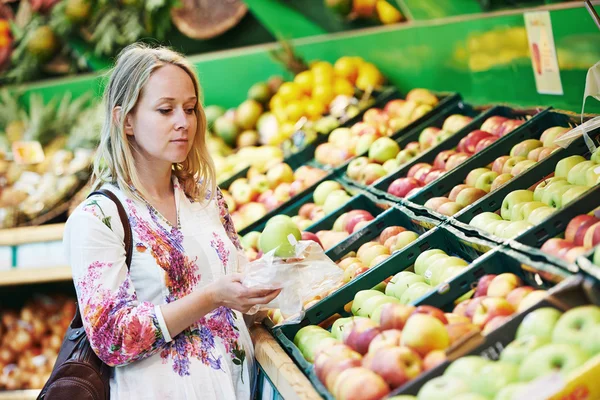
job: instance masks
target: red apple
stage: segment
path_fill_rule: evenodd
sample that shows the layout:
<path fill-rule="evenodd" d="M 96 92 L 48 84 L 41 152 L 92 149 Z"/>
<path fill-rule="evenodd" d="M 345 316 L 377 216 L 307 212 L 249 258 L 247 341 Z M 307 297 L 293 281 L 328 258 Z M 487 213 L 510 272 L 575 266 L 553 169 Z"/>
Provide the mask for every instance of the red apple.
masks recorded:
<path fill-rule="evenodd" d="M 396 329 L 403 329 L 404 325 L 415 309 L 415 307 L 410 305 L 406 305 L 394 303 L 387 303 L 380 307 L 382 307 L 379 319 L 379 325 L 381 330 Z"/>
<path fill-rule="evenodd" d="M 486 119 L 479 129 L 486 131 L 492 134 L 498 136 L 502 136 L 499 134 L 503 123 L 509 119 L 501 116 L 493 116 Z"/>
<path fill-rule="evenodd" d="M 449 202 L 442 204 L 436 211 L 441 214 L 448 216 L 452 216 L 456 214 L 463 209 L 463 208 L 464 207 L 456 202 Z"/>
<path fill-rule="evenodd" d="M 478 297 L 487 296 L 488 289 L 489 285 L 492 281 L 497 275 L 495 274 L 488 274 L 481 277 L 477 283 L 476 289 L 474 295 L 474 297 Z"/>
<path fill-rule="evenodd" d="M 525 121 L 523 120 L 519 120 L 509 119 L 511 120 L 504 121 L 500 129 L 499 134 L 498 136 L 502 136 L 506 135 L 511 132 L 518 127 L 525 123 Z"/>
<path fill-rule="evenodd" d="M 482 299 L 482 300 L 475 310 L 472 320 L 475 325 L 482 328 L 495 317 L 500 316 L 509 316 L 513 314 L 515 310 L 511 304 L 504 298 L 498 297 L 483 297 L 478 299 Z"/>
<path fill-rule="evenodd" d="M 600 220 L 593 216 L 585 214 L 583 215 L 579 215 L 573 218 L 569 223 L 566 228 L 565 233 L 565 240 L 575 243 L 575 235 L 577 232 L 577 230 L 587 222 L 589 223 L 588 227 L 593 225 L 595 223 L 600 221 Z"/>
<path fill-rule="evenodd" d="M 462 301 L 455 306 L 452 312 L 452 314 L 457 314 L 455 315 L 463 316 L 470 319 L 472 317 L 467 315 L 467 309 L 472 299 L 468 299 Z"/>
<path fill-rule="evenodd" d="M 344 334 L 344 343 L 359 353 L 363 355 L 367 353 L 370 343 L 381 331 L 377 324 L 373 321 L 369 319 L 362 319 L 357 321 L 353 321 L 345 325 Z"/>
<path fill-rule="evenodd" d="M 400 345 L 402 335 L 401 330 L 397 329 L 390 329 L 383 331 L 372 340 L 369 346 L 368 353 L 372 354 L 383 348 L 395 347 Z M 391 304 L 390 302 L 386 304 Z"/>
<path fill-rule="evenodd" d="M 512 305 L 514 309 L 517 309 L 520 303 L 525 297 L 525 296 L 536 289 L 530 286 L 522 286 L 514 289 L 509 293 L 506 296 L 507 301 Z"/>
<path fill-rule="evenodd" d="M 446 170 L 449 171 L 459 166 L 459 165 L 470 157 L 470 155 L 466 153 L 456 153 L 449 158 L 446 163 Z"/>
<path fill-rule="evenodd" d="M 589 249 L 585 247 L 579 246 L 577 246 L 572 248 L 565 254 L 564 258 L 567 262 L 572 263 L 574 263 L 577 258 L 578 257 L 585 254 Z"/>
<path fill-rule="evenodd" d="M 423 361 L 423 370 L 426 371 L 430 370 L 445 362 L 447 359 L 445 351 L 439 350 L 435 350 L 426 355 Z"/>
<path fill-rule="evenodd" d="M 440 177 L 446 173 L 446 171 L 442 170 L 434 169 L 427 174 L 424 181 L 424 185 L 426 185 L 440 178 Z"/>
<path fill-rule="evenodd" d="M 546 158 L 547 157 L 557 149 L 560 147 L 556 146 L 553 146 L 551 147 L 543 147 L 543 149 L 539 154 L 537 161 L 540 161 Z"/>
<path fill-rule="evenodd" d="M 451 346 L 469 337 L 475 333 L 479 332 L 479 328 L 470 322 L 457 322 L 446 325 L 446 329 L 448 333 L 450 340 Z"/>
<path fill-rule="evenodd" d="M 494 162 L 492 166 L 492 171 L 493 171 L 499 174 L 502 174 L 503 168 L 506 161 L 512 157 L 508 155 L 504 156 L 502 156 L 497 158 Z"/>
<path fill-rule="evenodd" d="M 417 187 L 412 189 L 407 193 L 406 197 L 409 198 L 412 196 L 417 194 L 421 189 L 421 187 Z"/>
<path fill-rule="evenodd" d="M 302 241 L 303 240 L 310 240 L 316 242 L 322 249 L 323 247 L 323 246 L 320 241 L 316 234 L 311 232 L 303 231 L 301 234 Z"/>
<path fill-rule="evenodd" d="M 417 368 L 419 373 L 421 372 L 421 362 L 419 358 L 416 354 L 406 347 L 397 346 L 381 349 L 376 352 L 368 354 L 363 360 L 363 366 L 373 371 L 382 377 L 390 386 L 393 389 L 401 386 L 408 381 L 414 378 Z"/>
<path fill-rule="evenodd" d="M 420 146 L 418 142 L 410 142 L 403 148 L 406 150 L 414 151 L 417 153 L 419 153 L 421 151 Z"/>
<path fill-rule="evenodd" d="M 461 322 L 470 323 L 470 319 L 463 315 L 461 315 L 453 313 L 445 313 L 446 319 L 448 320 L 448 324 L 452 324 Z"/>
<path fill-rule="evenodd" d="M 423 166 L 414 173 L 413 177 L 418 180 L 422 185 L 427 175 L 427 174 L 433 170 L 433 168 L 431 165 L 427 164 L 426 166 Z"/>
<path fill-rule="evenodd" d="M 391 117 L 396 116 L 401 116 L 402 114 L 402 110 L 406 101 L 402 99 L 395 99 L 390 101 L 384 106 L 384 107 L 383 111 Z"/>
<path fill-rule="evenodd" d="M 431 165 L 427 163 L 417 163 L 410 168 L 407 174 L 407 177 L 414 177 L 415 173 L 424 167 L 428 167 L 431 168 Z"/>
<path fill-rule="evenodd" d="M 379 243 L 384 244 L 390 238 L 394 236 L 395 236 L 401 232 L 406 231 L 406 228 L 405 228 L 401 226 L 392 226 L 385 228 L 381 233 L 379 237 Z"/>
<path fill-rule="evenodd" d="M 306 203 L 300 207 L 299 212 L 298 210 L 298 215 L 304 218 L 310 219 L 311 214 L 315 208 L 316 207 L 317 207 L 315 203 Z"/>
<path fill-rule="evenodd" d="M 560 252 L 565 249 L 567 250 L 562 252 L 565 253 L 570 249 L 575 246 L 570 242 L 566 240 L 557 238 L 551 238 L 544 243 L 541 248 L 542 251 L 547 253 L 558 257 Z"/>
<path fill-rule="evenodd" d="M 487 296 L 496 297 L 505 297 L 514 289 L 522 285 L 521 279 L 516 275 L 512 273 L 502 273 L 494 278 L 490 283 L 487 292 Z"/>
<path fill-rule="evenodd" d="M 456 150 L 445 150 L 440 152 L 439 152 L 437 156 L 435 158 L 433 163 L 433 167 L 437 169 L 444 170 L 445 168 L 446 163 L 449 157 L 457 153 Z"/>
<path fill-rule="evenodd" d="M 481 130 L 476 130 L 469 133 L 465 138 L 465 147 L 463 151 L 467 153 L 474 154 L 476 151 L 476 146 L 481 140 L 494 136 L 488 132 Z"/>
<path fill-rule="evenodd" d="M 493 144 L 498 138 L 495 136 L 490 136 L 492 137 L 485 138 L 478 142 L 478 143 L 475 149 L 475 153 L 481 152 L 482 151 Z"/>
<path fill-rule="evenodd" d="M 592 226 L 598 222 L 600 222 L 600 218 L 599 220 L 596 216 L 596 219 L 592 220 L 591 219 L 586 221 L 577 228 L 573 241 L 574 244 L 578 246 L 583 246 L 584 242 L 585 234 L 586 234 L 588 229 Z"/>
<path fill-rule="evenodd" d="M 449 198 L 445 197 L 435 197 L 430 199 L 425 202 L 424 207 L 428 208 L 435 211 L 443 204 L 451 201 Z"/>
<path fill-rule="evenodd" d="M 458 195 L 462 190 L 471 187 L 465 184 L 459 184 L 453 188 L 448 196 L 449 200 L 451 201 L 455 201 Z"/>
<path fill-rule="evenodd" d="M 407 321 L 402 331 L 402 345 L 410 348 L 423 357 L 430 352 L 434 350 L 446 350 L 450 345 L 450 339 L 447 331 L 443 323 L 438 319 L 430 315 L 417 313 L 410 316 Z"/>
<path fill-rule="evenodd" d="M 448 322 L 447 318 L 445 316 L 443 311 L 435 307 L 430 306 L 426 305 L 421 305 L 423 306 L 418 306 L 413 312 L 412 314 L 425 314 L 430 315 L 436 318 L 442 322 L 443 324 L 447 324 Z"/>
<path fill-rule="evenodd" d="M 367 211 L 363 210 L 351 210 L 348 214 L 345 220 L 345 229 L 347 233 L 352 233 L 356 224 L 362 221 L 370 221 L 374 219 L 373 215 Z"/>
<path fill-rule="evenodd" d="M 410 191 L 416 188 L 420 188 L 422 186 L 417 179 L 410 177 L 404 178 L 399 178 L 392 182 L 388 188 L 387 192 L 392 195 L 401 198 L 405 197 Z"/>
<path fill-rule="evenodd" d="M 488 322 L 485 325 L 482 331 L 482 335 L 486 335 L 495 330 L 503 325 L 509 320 L 511 319 L 511 315 L 503 315 L 501 316 L 497 316 L 493 318 Z"/>
<path fill-rule="evenodd" d="M 347 369 L 340 373 L 330 391 L 336 399 L 345 400 L 378 400 L 387 396 L 390 391 L 389 387 L 381 376 L 366 368 L 361 367 Z"/>
<path fill-rule="evenodd" d="M 352 134 L 357 136 L 368 135 L 373 135 L 378 138 L 379 134 L 374 126 L 371 125 L 364 122 L 359 122 L 355 124 L 350 128 Z"/>
<path fill-rule="evenodd" d="M 486 297 L 478 297 L 469 300 L 467 305 L 464 311 L 464 315 L 472 320 L 475 313 L 480 304 L 482 303 L 483 299 L 488 298 Z M 453 312 L 457 312 L 456 307 Z"/>
<path fill-rule="evenodd" d="M 362 364 L 362 356 L 344 344 L 339 343 L 332 346 L 327 347 L 316 353 L 314 361 L 314 367 L 317 378 L 328 388 L 332 388 L 335 380 L 340 373 L 346 369 L 359 366 Z"/>
<path fill-rule="evenodd" d="M 583 241 L 583 246 L 589 249 L 596 246 L 596 245 L 600 244 L 600 222 L 597 222 L 588 228 L 585 234 Z"/>

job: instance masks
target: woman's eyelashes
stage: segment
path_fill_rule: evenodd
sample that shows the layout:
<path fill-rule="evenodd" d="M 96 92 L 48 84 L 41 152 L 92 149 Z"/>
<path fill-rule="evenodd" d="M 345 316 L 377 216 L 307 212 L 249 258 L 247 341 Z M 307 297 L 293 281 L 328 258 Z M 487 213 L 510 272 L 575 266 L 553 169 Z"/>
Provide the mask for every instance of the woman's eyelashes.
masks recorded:
<path fill-rule="evenodd" d="M 158 109 L 158 110 L 162 115 L 166 115 L 170 114 L 173 110 L 171 109 Z M 190 115 L 194 114 L 195 110 L 195 108 L 187 108 L 184 110 L 186 114 Z"/>

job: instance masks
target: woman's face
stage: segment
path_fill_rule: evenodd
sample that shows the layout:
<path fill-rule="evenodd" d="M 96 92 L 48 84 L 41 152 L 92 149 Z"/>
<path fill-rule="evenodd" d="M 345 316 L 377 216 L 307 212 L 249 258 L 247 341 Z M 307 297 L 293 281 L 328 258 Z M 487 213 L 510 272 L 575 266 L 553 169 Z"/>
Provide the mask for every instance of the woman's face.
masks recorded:
<path fill-rule="evenodd" d="M 195 111 L 197 100 L 192 80 L 183 69 L 174 65 L 167 64 L 154 71 L 141 92 L 137 105 L 127 118 L 126 133 L 135 137 L 135 147 L 142 156 L 153 163 L 163 161 L 167 164 L 179 163 L 184 161 L 192 147 L 197 128 L 197 119 Z"/>

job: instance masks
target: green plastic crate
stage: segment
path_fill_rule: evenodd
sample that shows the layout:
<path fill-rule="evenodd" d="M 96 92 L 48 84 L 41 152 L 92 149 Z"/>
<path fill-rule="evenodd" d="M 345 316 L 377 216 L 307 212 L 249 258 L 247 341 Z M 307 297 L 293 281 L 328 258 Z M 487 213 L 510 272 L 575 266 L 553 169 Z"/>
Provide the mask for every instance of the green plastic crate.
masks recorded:
<path fill-rule="evenodd" d="M 558 302 L 545 299 L 522 312 L 515 314 L 499 328 L 484 336 L 476 336 L 452 352 L 452 359 L 470 355 L 477 355 L 492 360 L 498 360 L 503 349 L 514 340 L 518 328 L 526 315 L 539 308 L 546 307 L 552 307 L 561 310 L 565 310 L 577 304 L 587 304 L 591 302 L 582 289 L 584 278 L 580 276 L 570 276 L 550 290 L 551 295 L 560 300 Z M 423 373 L 412 381 L 392 392 L 390 396 L 403 394 L 416 396 L 422 387 L 433 378 L 441 376 L 453 361 L 446 361 L 436 367 Z M 505 261 L 514 266 L 512 258 L 519 255 L 507 253 L 507 258 L 499 255 L 498 260 Z M 482 273 L 494 273 L 492 268 Z M 595 290 L 600 289 L 597 284 Z M 499 254 L 504 253 L 500 250 Z"/>
<path fill-rule="evenodd" d="M 446 196 L 455 186 L 463 184 L 469 172 L 477 168 L 485 167 L 499 157 L 509 154 L 513 146 L 527 139 L 538 139 L 544 130 L 553 126 L 570 126 L 570 119 L 567 115 L 544 110 L 534 116 L 509 134 L 504 136 L 482 151 L 475 154 L 460 165 L 424 187 L 417 193 L 407 198 L 407 204 L 413 203 L 420 205 L 424 205 L 426 201 L 434 197 Z M 496 107 L 490 111 L 495 115 L 506 117 L 512 119 L 523 119 L 527 114 L 520 110 L 516 110 L 506 107 Z"/>
<path fill-rule="evenodd" d="M 380 179 L 368 187 L 369 190 L 374 189 L 380 193 L 385 193 L 386 197 L 393 201 L 402 202 L 402 199 L 387 194 L 387 189 L 393 181 L 401 177 L 405 177 L 411 168 L 418 163 L 432 163 L 439 152 L 445 150 L 451 149 L 457 146 L 460 140 L 473 130 L 480 126 L 487 117 L 493 115 L 491 109 L 481 114 L 471 106 L 463 102 L 459 102 L 439 113 L 435 118 L 431 120 L 429 125 L 420 127 L 409 132 L 397 141 L 402 149 L 410 142 L 417 141 L 423 129 L 427 127 L 436 127 L 441 128 L 446 118 L 451 115 L 456 114 L 466 115 L 474 118 L 472 122 L 452 136 L 439 144 L 427 150 L 403 165 L 395 172 Z"/>
<path fill-rule="evenodd" d="M 600 284 L 600 266 L 593 263 L 593 258 L 595 249 L 591 249 L 585 256 L 581 256 L 575 261 L 580 270 L 584 275 L 588 276 L 596 282 Z"/>
<path fill-rule="evenodd" d="M 589 157 L 590 153 L 588 148 L 585 143 L 583 137 L 579 137 L 565 149 L 560 149 L 521 174 L 517 176 L 493 192 L 488 194 L 462 210 L 451 218 L 449 223 L 463 231 L 469 231 L 476 235 L 480 235 L 487 240 L 508 243 L 507 240 L 498 238 L 494 235 L 482 231 L 469 225 L 469 222 L 477 215 L 483 212 L 495 212 L 500 209 L 503 199 L 511 192 L 515 190 L 526 189 L 530 188 L 554 173 L 555 167 L 558 162 L 564 158 L 574 155 L 581 155 Z M 593 140 L 597 141 L 600 136 L 600 128 L 589 133 Z"/>
<path fill-rule="evenodd" d="M 450 254 L 456 254 L 474 262 L 462 273 L 444 285 L 440 285 L 437 290 L 423 297 L 413 304 L 418 305 L 429 305 L 440 308 L 449 312 L 454 308 L 456 300 L 471 290 L 479 279 L 486 274 L 497 274 L 505 272 L 511 272 L 516 274 L 528 284 L 537 288 L 547 288 L 553 285 L 553 282 L 546 281 L 540 274 L 522 269 L 521 264 L 532 265 L 542 271 L 560 275 L 561 279 L 568 278 L 568 274 L 554 267 L 532 261 L 523 255 L 513 251 L 496 248 L 480 257 L 476 254 L 471 253 L 470 247 L 463 248 L 460 243 L 452 241 L 453 229 L 447 231 L 442 227 L 432 233 L 430 243 L 438 242 L 431 248 L 441 248 Z M 325 387 L 317 380 L 312 364 L 307 362 L 293 342 L 294 337 L 300 328 L 307 325 L 319 323 L 336 314 L 347 315 L 343 310 L 345 302 L 341 302 L 336 306 L 327 307 L 320 317 L 313 321 L 306 318 L 299 324 L 279 326 L 273 329 L 273 335 L 315 386 L 318 391 L 326 398 L 331 398 Z M 420 377 L 408 383 L 393 393 L 398 394 L 415 393 L 428 380 L 421 378 L 427 375 L 423 373 Z M 362 289 L 352 290 L 351 297 L 357 292 Z"/>

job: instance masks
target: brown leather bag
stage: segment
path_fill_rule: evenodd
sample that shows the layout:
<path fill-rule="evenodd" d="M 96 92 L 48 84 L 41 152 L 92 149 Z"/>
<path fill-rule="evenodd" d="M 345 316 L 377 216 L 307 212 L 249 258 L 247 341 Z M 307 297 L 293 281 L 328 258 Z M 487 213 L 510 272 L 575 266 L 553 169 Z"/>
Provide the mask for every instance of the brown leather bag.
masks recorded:
<path fill-rule="evenodd" d="M 37 400 L 108 400 L 110 396 L 109 382 L 111 374 L 111 368 L 100 360 L 91 347 L 84 329 L 80 311 L 77 306 L 76 314 L 67 331 L 51 374 L 48 380 L 38 396 Z M 88 197 L 95 195 L 102 195 L 107 197 L 115 203 L 124 229 L 124 238 L 126 253 L 126 263 L 129 270 L 131 265 L 132 249 L 132 233 L 126 212 L 116 195 L 108 190 L 102 189 L 92 193 Z"/>

